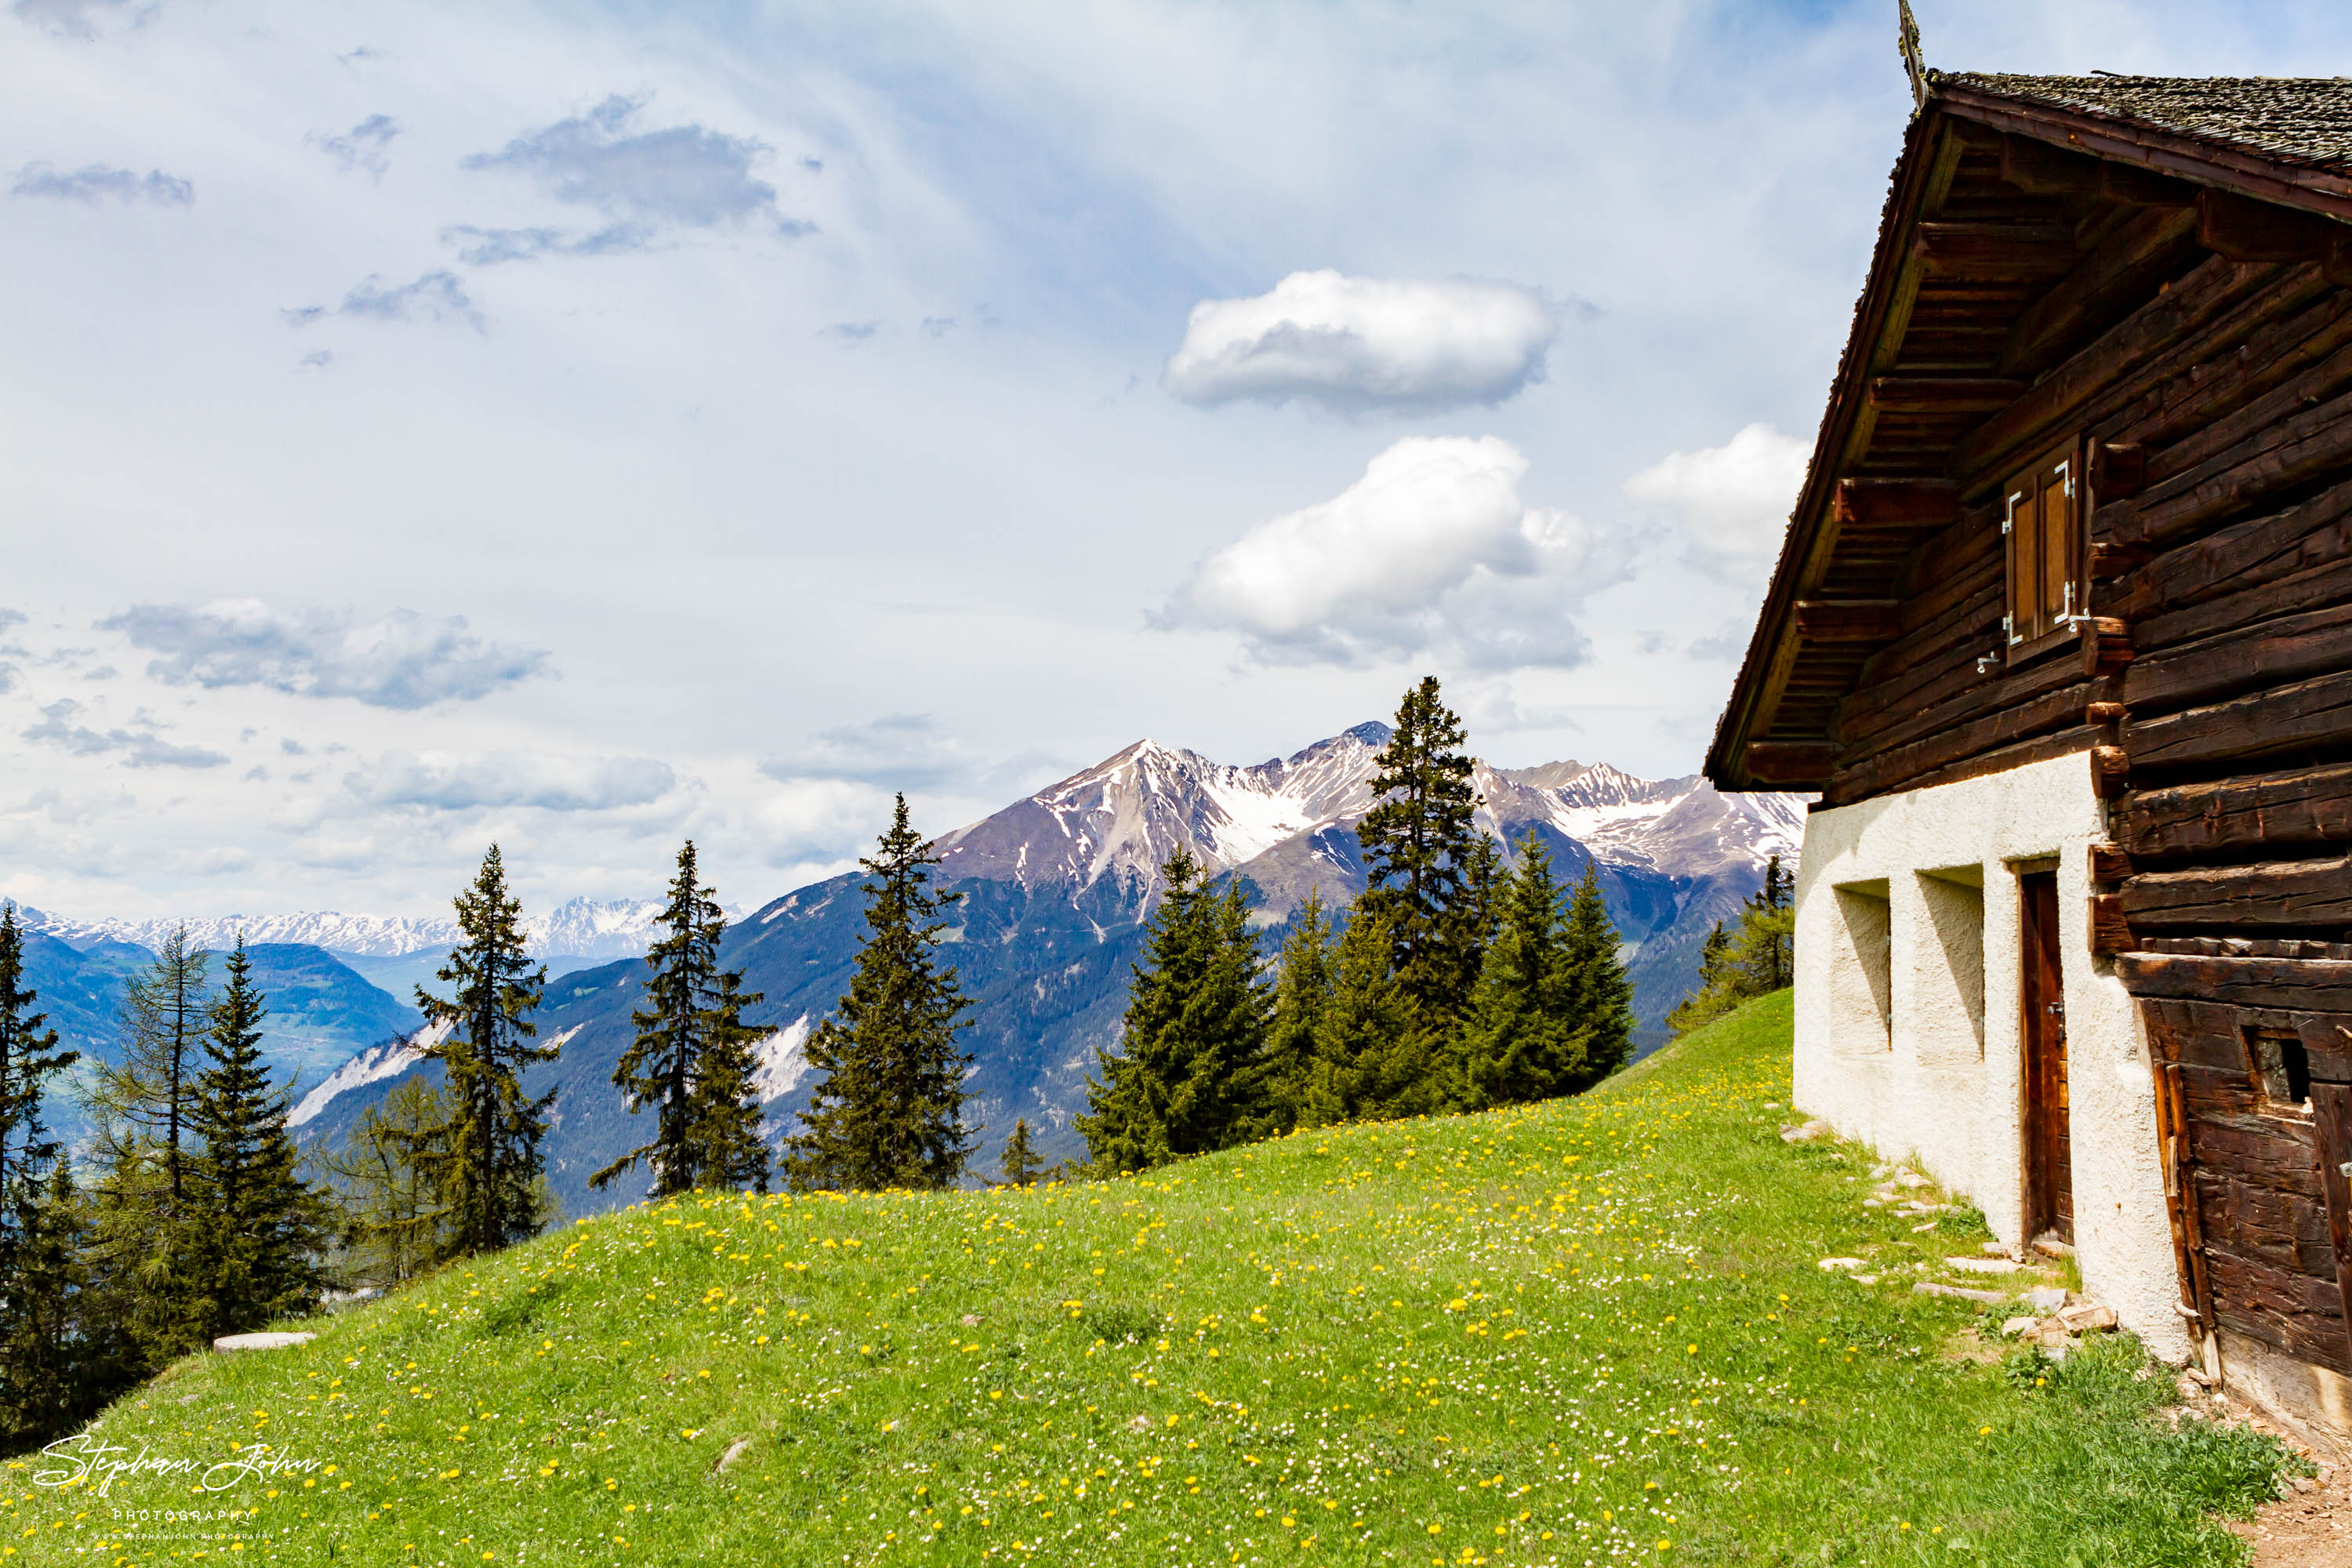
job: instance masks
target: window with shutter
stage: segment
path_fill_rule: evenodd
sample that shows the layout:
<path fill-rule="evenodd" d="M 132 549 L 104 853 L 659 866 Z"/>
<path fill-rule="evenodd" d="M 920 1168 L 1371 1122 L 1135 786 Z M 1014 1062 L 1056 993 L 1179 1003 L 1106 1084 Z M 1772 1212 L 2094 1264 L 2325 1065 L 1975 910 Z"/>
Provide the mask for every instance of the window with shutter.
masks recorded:
<path fill-rule="evenodd" d="M 2085 609 L 2082 579 L 2081 460 L 2079 442 L 2053 449 L 2006 486 L 2004 521 L 2008 561 L 2007 642 L 2012 658 L 2074 633 Z"/>

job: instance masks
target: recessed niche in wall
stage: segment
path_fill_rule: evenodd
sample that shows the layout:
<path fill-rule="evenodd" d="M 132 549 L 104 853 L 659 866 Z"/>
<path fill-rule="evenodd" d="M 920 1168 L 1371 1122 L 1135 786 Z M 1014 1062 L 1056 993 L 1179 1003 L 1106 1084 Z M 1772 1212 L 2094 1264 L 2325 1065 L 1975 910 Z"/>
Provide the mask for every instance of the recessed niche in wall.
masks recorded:
<path fill-rule="evenodd" d="M 1880 879 L 1834 886 L 1835 922 L 1828 975 L 1832 1048 L 1844 1054 L 1883 1053 L 1891 1049 L 1891 916 L 1889 882 Z"/>
<path fill-rule="evenodd" d="M 1917 873 L 1916 885 L 1922 919 L 1916 923 L 1910 954 L 1913 1005 L 1910 1022 L 1920 1059 L 1928 1062 L 1973 1066 L 1982 1060 L 1985 1047 L 1984 903 L 1982 866 L 1968 866 Z"/>
<path fill-rule="evenodd" d="M 2269 1108 L 2308 1113 L 2310 1107 L 2310 1073 L 2307 1049 L 2300 1038 L 2292 1032 L 2277 1030 L 2249 1031 L 2249 1052 L 2263 1100 Z"/>

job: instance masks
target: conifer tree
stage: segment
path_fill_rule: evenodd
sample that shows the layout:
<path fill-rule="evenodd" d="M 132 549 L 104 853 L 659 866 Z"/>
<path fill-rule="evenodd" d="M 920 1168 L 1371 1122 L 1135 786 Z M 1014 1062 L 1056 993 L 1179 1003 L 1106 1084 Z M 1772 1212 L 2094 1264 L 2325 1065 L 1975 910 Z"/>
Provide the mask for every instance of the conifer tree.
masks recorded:
<path fill-rule="evenodd" d="M 1330 1002 L 1332 987 L 1332 951 L 1330 925 L 1318 889 L 1311 890 L 1297 913 L 1283 946 L 1268 1041 L 1268 1065 L 1275 1131 L 1287 1131 L 1307 1122 L 1308 1108 L 1317 1097 L 1318 1042 Z"/>
<path fill-rule="evenodd" d="M 911 827 L 903 793 L 874 858 L 865 858 L 867 933 L 861 945 L 850 991 L 808 1040 L 805 1059 L 819 1077 L 799 1131 L 786 1144 L 782 1167 L 791 1184 L 801 1189 L 943 1188 L 961 1178 L 971 1144 L 962 1117 L 965 1071 L 971 1060 L 955 1038 L 969 1007 L 954 968 L 940 969 L 934 955 L 947 923 L 939 914 L 961 900 L 961 892 L 934 892 L 929 869 L 940 860 L 931 845 Z"/>
<path fill-rule="evenodd" d="M 1605 910 L 1595 866 L 1589 861 L 1570 903 L 1563 940 L 1564 1004 L 1580 1036 L 1580 1059 L 1568 1065 L 1556 1092 L 1578 1094 L 1621 1068 L 1630 1052 L 1634 1021 L 1632 1006 L 1633 985 L 1619 954 L 1622 936 Z"/>
<path fill-rule="evenodd" d="M 1428 1032 L 1416 1027 L 1412 1002 L 1401 984 L 1394 967 L 1395 942 L 1383 915 L 1364 913 L 1360 904 L 1343 931 L 1330 961 L 1331 993 L 1317 1028 L 1315 1071 L 1297 1121 L 1302 1128 L 1420 1112 L 1434 1090 L 1426 1057 Z"/>
<path fill-rule="evenodd" d="M 558 1048 L 533 1046 L 537 1029 L 528 1016 L 542 999 L 547 972 L 526 958 L 519 901 L 509 894 L 498 846 L 493 844 L 474 883 L 454 901 L 462 940 L 436 977 L 453 987 L 446 1000 L 417 988 L 417 1006 L 428 1021 L 446 1025 L 448 1033 L 425 1054 L 444 1069 L 449 1119 L 417 1138 L 414 1148 L 421 1174 L 443 1198 L 438 1222 L 450 1256 L 474 1255 L 498 1250 L 535 1235 L 545 1224 L 541 1141 L 556 1091 L 525 1100 L 521 1076 L 531 1065 L 557 1059 Z"/>
<path fill-rule="evenodd" d="M 1095 1170 L 1105 1173 L 1145 1170 L 1176 1158 L 1222 1149 L 1263 1134 L 1274 1122 L 1266 1049 L 1270 1007 L 1255 941 L 1237 882 L 1219 895 L 1202 878 L 1202 869 L 1181 844 L 1161 869 L 1166 891 L 1148 928 L 1143 963 L 1136 965 L 1118 1047 L 1098 1051 L 1099 1079 L 1088 1079 L 1089 1111 L 1076 1120 Z"/>
<path fill-rule="evenodd" d="M 656 1111 L 653 1141 L 592 1174 L 591 1186 L 601 1188 L 642 1162 L 653 1168 L 652 1198 L 694 1191 L 706 1181 L 766 1191 L 768 1152 L 758 1137 L 758 1106 L 749 1102 L 753 1031 L 741 1025 L 740 1011 L 763 998 L 740 991 L 740 972 L 721 973 L 718 954 L 728 924 L 710 888 L 699 886 L 694 844 L 684 844 L 662 921 L 668 931 L 646 954 L 654 973 L 644 984 L 646 1006 L 631 1014 L 637 1035 L 615 1066 L 611 1081 L 627 1092 L 633 1114 L 649 1105 Z"/>
<path fill-rule="evenodd" d="M 1733 937 L 1735 960 L 1746 973 L 1752 994 L 1762 994 L 1793 984 L 1793 944 L 1792 875 L 1783 869 L 1778 854 L 1769 857 L 1761 887 L 1746 903 L 1740 925 Z"/>
<path fill-rule="evenodd" d="M 1035 1149 L 1025 1118 L 1018 1118 L 1000 1156 L 998 1185 L 1009 1187 L 1026 1186 L 1036 1182 L 1045 1170 L 1044 1161 Z"/>
<path fill-rule="evenodd" d="M 1553 877 L 1549 851 L 1541 839 L 1530 835 L 1519 846 L 1518 864 L 1503 890 L 1499 935 L 1489 949 L 1464 1024 L 1462 1057 L 1467 1104 L 1474 1108 L 1528 1102 L 1561 1094 L 1583 1058 L 1583 1025 L 1571 1005 L 1560 888 Z"/>
<path fill-rule="evenodd" d="M 1403 695 L 1391 737 L 1378 757 L 1370 786 L 1378 802 L 1359 825 L 1368 884 L 1357 905 L 1358 914 L 1377 917 L 1391 935 L 1397 980 L 1414 1009 L 1416 1029 L 1450 1037 L 1478 975 L 1490 917 L 1495 854 L 1473 822 L 1478 803 L 1460 720 L 1443 703 L 1438 680 L 1429 676 Z M 1425 1041 L 1417 1050 L 1434 1066 L 1444 1056 L 1444 1046 Z"/>
<path fill-rule="evenodd" d="M 365 1278 L 388 1286 L 414 1279 L 446 1250 L 442 1231 L 447 1216 L 443 1199 L 424 1172 L 434 1165 L 437 1133 L 450 1121 L 450 1108 L 436 1087 L 420 1078 L 403 1079 L 380 1104 L 364 1111 L 342 1147 L 320 1156 L 347 1217 L 354 1267 Z"/>
<path fill-rule="evenodd" d="M 193 1165 L 190 1188 L 200 1220 L 193 1261 L 204 1339 L 250 1330 L 278 1316 L 304 1312 L 315 1306 L 324 1281 L 318 1262 L 331 1233 L 325 1197 L 298 1174 L 298 1157 L 287 1123 L 289 1096 L 273 1086 L 260 1050 L 266 1000 L 253 985 L 242 936 L 226 962 L 226 985 L 209 1010 L 209 1026 L 189 1125 L 202 1143 Z"/>
<path fill-rule="evenodd" d="M 1677 1038 L 1731 1010 L 1737 1004 L 1744 974 L 1734 959 L 1732 936 L 1723 921 L 1717 921 L 1700 946 L 1699 984 L 1667 1016 L 1666 1024 L 1673 1036 Z"/>
<path fill-rule="evenodd" d="M 60 1049 L 57 1034 L 35 1008 L 38 995 L 25 984 L 22 932 L 13 903 L 0 904 L 0 1452 L 12 1451 L 60 1431 L 76 1413 L 77 1356 L 74 1201 L 61 1142 L 49 1131 L 41 1111 L 47 1079 L 75 1064 L 79 1053 Z"/>
<path fill-rule="evenodd" d="M 127 984 L 119 1024 L 120 1063 L 100 1063 L 91 1106 L 101 1120 L 121 1124 L 131 1136 L 153 1146 L 163 1178 L 162 1194 L 174 1215 L 184 1203 L 186 1126 L 193 1105 L 210 1002 L 206 981 L 209 953 L 191 947 L 184 924 L 167 936 L 149 969 Z"/>

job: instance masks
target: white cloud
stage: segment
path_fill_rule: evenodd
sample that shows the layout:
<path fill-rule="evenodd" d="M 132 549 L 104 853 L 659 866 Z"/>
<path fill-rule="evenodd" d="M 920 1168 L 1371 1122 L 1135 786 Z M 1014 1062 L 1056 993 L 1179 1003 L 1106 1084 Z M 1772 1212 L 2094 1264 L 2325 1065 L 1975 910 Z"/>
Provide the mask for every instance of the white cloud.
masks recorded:
<path fill-rule="evenodd" d="M 61 171 L 43 162 L 26 164 L 17 172 L 11 188 L 11 195 L 71 200 L 95 205 L 108 198 L 126 205 L 142 200 L 163 205 L 188 205 L 194 202 L 193 183 L 152 168 L 143 176 L 130 169 L 93 163 L 73 171 Z"/>
<path fill-rule="evenodd" d="M 1349 278 L 1329 269 L 1290 274 L 1268 294 L 1248 299 L 1204 300 L 1192 308 L 1182 344 L 1166 365 L 1162 383 L 1179 398 L 1206 406 L 1245 398 L 1276 403 L 1300 397 L 1350 413 L 1376 409 L 1424 410 L 1499 403 L 1542 376 L 1546 351 L 1557 332 L 1557 315 L 1538 294 L 1516 285 L 1466 280 L 1397 280 Z"/>
<path fill-rule="evenodd" d="M 470 700 L 548 670 L 546 651 L 487 643 L 468 633 L 464 616 L 429 617 L 404 609 L 363 624 L 350 611 L 278 611 L 256 600 L 226 600 L 202 605 L 139 605 L 99 623 L 100 629 L 122 632 L 134 646 L 165 656 L 148 664 L 147 674 L 170 685 L 215 689 L 251 685 L 309 697 L 348 697 L 377 709 L 413 710 L 452 700 Z"/>
<path fill-rule="evenodd" d="M 1772 567 L 1807 467 L 1811 446 L 1764 423 L 1750 423 L 1720 447 L 1671 454 L 1624 481 L 1623 491 L 1630 500 L 1673 513 L 1686 541 L 1686 557 L 1695 567 L 1727 581 L 1751 582 Z"/>
<path fill-rule="evenodd" d="M 1565 512 L 1528 507 L 1517 493 L 1528 462 L 1511 443 L 1490 437 L 1403 438 L 1372 459 L 1362 478 L 1333 500 L 1270 520 L 1205 560 L 1153 620 L 1161 627 L 1222 628 L 1240 632 L 1252 657 L 1264 663 L 1360 666 L 1435 653 L 1481 670 L 1578 664 L 1588 655 L 1587 640 L 1566 614 L 1589 593 L 1623 575 L 1627 552 Z"/>
<path fill-rule="evenodd" d="M 676 775 L 667 763 L 650 758 L 562 756 L 509 752 L 467 753 L 391 752 L 376 759 L 369 769 L 346 775 L 345 787 L 368 805 L 457 811 L 485 807 L 529 806 L 553 811 L 604 811 L 651 804 L 676 787 Z"/>

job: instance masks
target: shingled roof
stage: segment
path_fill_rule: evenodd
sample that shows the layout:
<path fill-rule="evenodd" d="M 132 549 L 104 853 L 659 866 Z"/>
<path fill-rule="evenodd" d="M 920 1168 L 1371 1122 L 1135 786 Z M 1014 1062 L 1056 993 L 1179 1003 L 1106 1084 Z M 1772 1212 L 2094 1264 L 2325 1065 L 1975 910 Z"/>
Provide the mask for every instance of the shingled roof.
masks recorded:
<path fill-rule="evenodd" d="M 2352 79 L 2210 78 L 2207 79 L 2118 76 L 2068 77 L 1941 72 L 1931 75 L 1931 84 L 2053 105 L 2119 121 L 2140 123 L 2210 142 L 2232 144 L 2275 161 L 2322 169 L 2352 170 Z"/>

